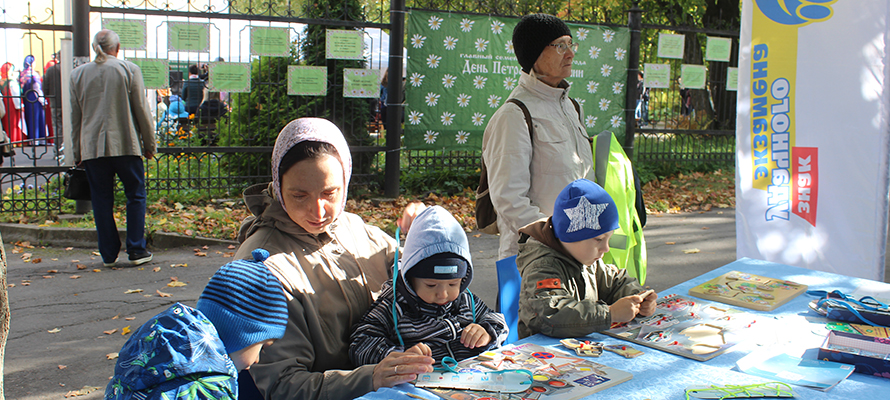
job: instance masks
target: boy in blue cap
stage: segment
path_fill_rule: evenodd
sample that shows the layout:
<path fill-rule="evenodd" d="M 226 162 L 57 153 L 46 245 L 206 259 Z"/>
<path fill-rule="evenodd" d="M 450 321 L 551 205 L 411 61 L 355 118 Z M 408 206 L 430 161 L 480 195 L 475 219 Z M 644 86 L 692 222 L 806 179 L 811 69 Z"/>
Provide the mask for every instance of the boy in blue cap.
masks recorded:
<path fill-rule="evenodd" d="M 238 399 L 238 372 L 257 362 L 261 349 L 284 335 L 288 315 L 285 294 L 279 281 L 262 262 L 270 255 L 266 250 L 256 248 L 253 252 L 254 261 L 238 260 L 225 265 L 214 274 L 197 301 L 197 310 L 178 302 L 142 325 L 124 345 L 119 354 L 114 376 L 106 389 L 105 399 L 178 399 L 183 398 Z"/>
<path fill-rule="evenodd" d="M 554 337 L 575 337 L 609 329 L 612 323 L 628 322 L 638 315 L 647 316 L 654 314 L 657 296 L 654 291 L 647 291 L 625 270 L 603 263 L 602 256 L 609 251 L 609 240 L 618 226 L 618 214 L 616 204 L 605 190 L 590 180 L 580 179 L 571 183 L 560 192 L 556 199 L 552 217 L 539 220 L 520 229 L 519 252 L 517 263 L 522 279 L 520 292 L 518 334 L 520 338 L 539 333 Z"/>

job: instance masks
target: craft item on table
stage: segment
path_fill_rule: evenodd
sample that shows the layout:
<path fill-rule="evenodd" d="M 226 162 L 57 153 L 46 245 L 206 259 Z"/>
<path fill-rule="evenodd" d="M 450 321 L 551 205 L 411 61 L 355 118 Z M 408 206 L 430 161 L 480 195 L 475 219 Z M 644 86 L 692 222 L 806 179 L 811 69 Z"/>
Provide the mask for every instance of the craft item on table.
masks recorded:
<path fill-rule="evenodd" d="M 613 352 L 626 358 L 634 358 L 643 354 L 643 352 L 626 345 L 607 345 L 603 347 L 605 350 Z"/>
<path fill-rule="evenodd" d="M 599 357 L 603 351 L 603 343 L 590 341 L 591 340 L 582 340 L 569 338 L 560 340 L 561 344 L 569 349 L 574 350 L 577 355 L 587 357 Z"/>
<path fill-rule="evenodd" d="M 531 386 L 521 393 L 507 394 L 501 397 L 513 399 L 526 398 L 544 400 L 572 400 L 581 398 L 632 379 L 632 374 L 557 350 L 533 344 L 511 344 L 495 350 L 485 352 L 475 357 L 461 361 L 454 370 L 459 374 L 493 372 L 504 370 L 526 370 L 531 372 Z M 444 399 L 475 399 L 488 396 L 481 390 L 453 389 L 448 386 L 427 385 L 424 388 Z M 423 382 L 425 374 L 420 374 L 416 382 Z M 419 386 L 425 383 L 415 384 Z"/>
<path fill-rule="evenodd" d="M 875 326 L 890 327 L 890 307 L 870 296 L 863 297 L 858 300 L 837 290 L 830 292 L 819 290 L 812 290 L 807 293 L 819 298 L 810 302 L 809 306 L 813 311 L 830 319 L 835 320 Z"/>
<path fill-rule="evenodd" d="M 781 382 L 768 382 L 748 385 L 732 385 L 718 386 L 714 385 L 706 386 L 691 386 L 686 388 L 686 399 L 727 399 L 768 398 L 790 398 L 794 397 L 793 388 L 788 384 Z"/>
<path fill-rule="evenodd" d="M 525 370 L 509 370 L 505 371 L 463 371 L 459 372 L 441 371 L 420 374 L 414 383 L 416 387 L 429 388 L 439 388 L 458 389 L 502 393 L 518 393 L 527 391 L 532 385 L 532 372 Z"/>
<path fill-rule="evenodd" d="M 614 337 L 700 361 L 705 361 L 722 353 L 743 339 L 742 331 L 757 326 L 754 315 L 718 304 L 672 294 L 659 298 L 656 302 L 656 312 L 650 317 L 638 317 L 628 323 L 612 324 L 612 328 L 601 333 Z"/>
<path fill-rule="evenodd" d="M 806 291 L 807 286 L 795 282 L 748 274 L 737 271 L 732 271 L 688 290 L 688 294 L 695 297 L 762 311 L 771 311 Z"/>
<path fill-rule="evenodd" d="M 752 353 L 737 361 L 737 366 L 742 372 L 768 379 L 811 388 L 823 391 L 827 391 L 851 375 L 855 367 L 851 365 L 822 360 L 804 359 L 783 353 L 776 355 L 769 350 L 765 350 Z"/>
<path fill-rule="evenodd" d="M 850 364 L 855 367 L 855 372 L 870 375 L 886 378 L 890 378 L 890 339 L 832 330 L 826 336 L 825 340 L 819 349 L 817 357 L 821 360 Z"/>

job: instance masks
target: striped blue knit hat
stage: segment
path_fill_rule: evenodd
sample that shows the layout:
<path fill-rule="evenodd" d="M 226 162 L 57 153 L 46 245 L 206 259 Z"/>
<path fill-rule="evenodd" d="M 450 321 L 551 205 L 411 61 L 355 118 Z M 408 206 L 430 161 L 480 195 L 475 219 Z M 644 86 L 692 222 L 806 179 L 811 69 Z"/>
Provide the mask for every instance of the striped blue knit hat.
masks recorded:
<path fill-rule="evenodd" d="M 236 260 L 221 267 L 212 277 L 197 301 L 197 308 L 213 323 L 228 353 L 233 353 L 253 344 L 283 337 L 288 318 L 286 298 L 280 282 L 262 262 L 269 256 L 269 252 L 263 249 L 257 249 L 252 252 L 254 260 Z"/>

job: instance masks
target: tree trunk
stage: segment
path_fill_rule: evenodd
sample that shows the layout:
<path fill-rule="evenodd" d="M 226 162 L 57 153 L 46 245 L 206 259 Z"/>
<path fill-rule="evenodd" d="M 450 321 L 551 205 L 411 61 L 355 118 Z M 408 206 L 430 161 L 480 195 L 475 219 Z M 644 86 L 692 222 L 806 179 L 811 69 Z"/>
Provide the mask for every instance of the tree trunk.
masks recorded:
<path fill-rule="evenodd" d="M 4 387 L 4 374 L 5 352 L 9 328 L 10 317 L 8 301 L 7 284 L 7 258 L 1 235 L 0 236 L 0 400 L 5 400 Z"/>

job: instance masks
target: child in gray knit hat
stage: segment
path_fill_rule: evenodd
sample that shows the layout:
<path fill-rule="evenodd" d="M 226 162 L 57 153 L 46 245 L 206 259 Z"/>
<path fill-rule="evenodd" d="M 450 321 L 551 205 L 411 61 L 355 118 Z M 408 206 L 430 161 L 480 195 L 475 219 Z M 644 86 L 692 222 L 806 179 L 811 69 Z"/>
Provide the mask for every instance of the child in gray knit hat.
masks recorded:
<path fill-rule="evenodd" d="M 285 294 L 279 281 L 262 262 L 270 255 L 266 250 L 256 248 L 253 252 L 254 260 L 238 260 L 224 265 L 211 278 L 197 302 L 197 309 L 178 303 L 152 318 L 138 329 L 124 345 L 119 354 L 114 376 L 106 389 L 105 399 L 168 399 L 193 398 L 238 399 L 238 371 L 248 368 L 258 360 L 261 349 L 284 335 L 288 314 Z"/>

